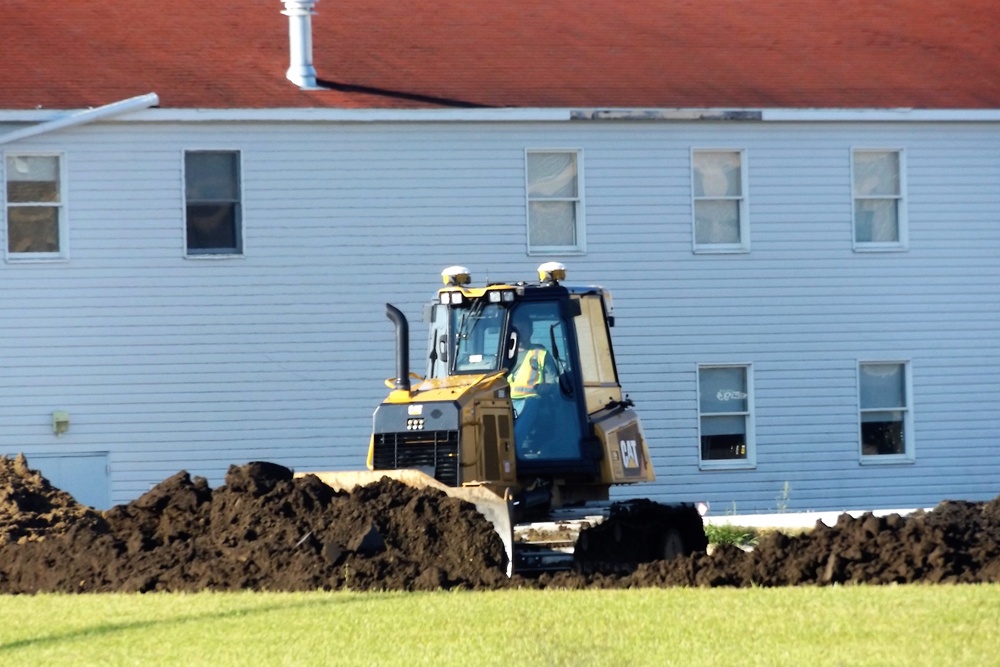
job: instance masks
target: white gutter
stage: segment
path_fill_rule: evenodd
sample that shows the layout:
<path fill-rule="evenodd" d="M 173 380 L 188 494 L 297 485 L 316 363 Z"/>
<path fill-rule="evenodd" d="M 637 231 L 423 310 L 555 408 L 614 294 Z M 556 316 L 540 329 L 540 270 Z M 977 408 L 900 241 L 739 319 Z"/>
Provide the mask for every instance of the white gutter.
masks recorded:
<path fill-rule="evenodd" d="M 60 116 L 29 127 L 19 129 L 0 136 L 0 145 L 6 144 L 26 138 L 99 120 L 105 119 L 129 112 L 148 109 L 159 104 L 159 98 L 154 92 L 144 95 L 130 98 L 102 106 Z"/>
<path fill-rule="evenodd" d="M 969 122 L 1000 122 L 1000 110 L 996 109 L 766 109 L 761 112 L 763 121 L 784 122 Z"/>
<path fill-rule="evenodd" d="M 141 109 L 120 120 L 124 122 L 427 122 L 644 122 L 731 122 L 742 123 L 765 122 L 1000 122 L 1000 109 L 715 109 L 623 109 L 539 108 L 389 109 L 351 109 L 316 107 L 300 108 L 231 108 L 225 109 L 173 108 Z M 44 122 L 57 119 L 52 110 L 0 110 L 0 122 Z"/>
<path fill-rule="evenodd" d="M 787 108 L 575 108 L 570 110 L 571 119 L 575 121 L 661 121 L 798 122 L 879 122 L 883 121 L 938 122 L 1000 122 L 1000 109 L 916 109 L 906 108 L 884 109 Z"/>
<path fill-rule="evenodd" d="M 758 109 L 733 109 L 711 108 L 700 109 L 642 108 L 584 108 L 571 110 L 571 120 L 578 121 L 694 121 L 700 120 L 723 121 L 762 121 L 762 111 Z"/>
<path fill-rule="evenodd" d="M 160 108 L 134 113 L 120 120 L 124 122 L 373 122 L 504 122 L 569 121 L 569 109 L 479 108 L 453 109 L 351 109 L 307 107 L 300 108 L 242 109 L 214 109 Z M 15 122 L 40 121 L 54 117 L 50 111 L 34 111 L 0 112 L 0 122 Z"/>

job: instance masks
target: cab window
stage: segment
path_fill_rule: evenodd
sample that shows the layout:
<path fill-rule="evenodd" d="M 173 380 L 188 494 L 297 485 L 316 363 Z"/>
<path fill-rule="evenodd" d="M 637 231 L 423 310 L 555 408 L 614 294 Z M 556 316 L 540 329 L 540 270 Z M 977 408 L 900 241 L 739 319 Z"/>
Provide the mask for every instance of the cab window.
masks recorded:
<path fill-rule="evenodd" d="M 454 351 L 453 372 L 458 373 L 486 372 L 498 369 L 500 357 L 499 352 L 505 310 L 499 305 L 478 300 L 473 302 L 467 307 L 452 306 L 450 310 L 451 331 L 453 340 L 452 347 Z"/>

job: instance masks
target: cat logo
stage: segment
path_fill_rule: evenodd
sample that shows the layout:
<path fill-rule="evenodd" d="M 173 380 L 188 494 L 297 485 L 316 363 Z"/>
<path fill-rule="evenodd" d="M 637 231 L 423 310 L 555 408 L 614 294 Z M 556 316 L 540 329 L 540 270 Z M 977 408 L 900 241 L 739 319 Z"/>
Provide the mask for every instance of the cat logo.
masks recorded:
<path fill-rule="evenodd" d="M 620 440 L 620 449 L 622 456 L 623 464 L 626 469 L 636 469 L 640 466 L 637 448 L 637 444 L 636 440 L 623 440 Z"/>

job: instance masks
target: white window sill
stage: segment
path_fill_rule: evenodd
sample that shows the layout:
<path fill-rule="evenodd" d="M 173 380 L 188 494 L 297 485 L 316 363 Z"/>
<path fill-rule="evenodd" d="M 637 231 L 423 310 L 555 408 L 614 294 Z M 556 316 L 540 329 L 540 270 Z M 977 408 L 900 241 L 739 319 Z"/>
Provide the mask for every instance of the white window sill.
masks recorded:
<path fill-rule="evenodd" d="M 586 251 L 579 249 L 555 249 L 547 248 L 545 249 L 528 249 L 527 254 L 529 256 L 581 256 L 586 255 Z"/>
<path fill-rule="evenodd" d="M 898 454 L 894 455 L 862 455 L 859 461 L 860 464 L 864 466 L 870 465 L 874 466 L 887 465 L 909 465 L 915 463 L 915 457 L 908 454 Z"/>
<path fill-rule="evenodd" d="M 743 470 L 751 470 L 756 469 L 756 463 L 752 461 L 740 460 L 731 460 L 727 461 L 721 460 L 715 461 L 699 461 L 699 469 L 703 471 L 720 471 Z"/>
<path fill-rule="evenodd" d="M 853 247 L 853 251 L 857 253 L 879 253 L 908 252 L 908 247 L 901 244 L 873 244 L 855 244 Z"/>
<path fill-rule="evenodd" d="M 5 259 L 7 263 L 14 264 L 28 264 L 51 263 L 68 263 L 69 259 L 68 255 L 28 254 L 8 254 Z"/>
<path fill-rule="evenodd" d="M 695 254 L 750 254 L 750 246 L 734 246 L 720 245 L 718 246 L 704 245 L 694 247 L 692 252 Z"/>
<path fill-rule="evenodd" d="M 222 260 L 245 259 L 246 256 L 242 253 L 205 253 L 203 254 L 185 254 L 183 259 L 190 260 L 201 261 Z"/>

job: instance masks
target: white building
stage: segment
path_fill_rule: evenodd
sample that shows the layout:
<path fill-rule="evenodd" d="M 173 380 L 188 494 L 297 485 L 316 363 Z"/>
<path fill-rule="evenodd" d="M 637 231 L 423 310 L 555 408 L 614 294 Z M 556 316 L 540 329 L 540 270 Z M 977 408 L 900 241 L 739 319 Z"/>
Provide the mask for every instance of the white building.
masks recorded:
<path fill-rule="evenodd" d="M 709 500 L 716 512 L 930 506 L 945 498 L 984 499 L 1000 494 L 1000 338 L 1000 41 L 971 1 L 938 10 L 896 2 L 913 21 L 825 8 L 776 21 L 771 9 L 741 17 L 719 5 L 717 21 L 647 0 L 584 15 L 562 0 L 544 4 L 573 24 L 558 31 L 547 16 L 496 10 L 488 21 L 465 14 L 478 2 L 441 2 L 436 16 L 404 15 L 409 2 L 377 13 L 372 2 L 318 4 L 310 28 L 308 2 L 178 2 L 134 6 L 127 27 L 101 2 L 0 10 L 0 23 L 13 26 L 12 61 L 0 75 L 0 140 L 5 260 L 0 267 L 0 453 L 23 453 L 55 483 L 97 507 L 129 501 L 181 468 L 220 484 L 228 465 L 267 459 L 301 470 L 362 468 L 374 409 L 393 370 L 393 332 L 382 305 L 391 301 L 411 318 L 414 371 L 422 372 L 421 306 L 434 296 L 441 268 L 458 262 L 472 268 L 474 279 L 532 279 L 536 265 L 553 258 L 568 264 L 571 281 L 603 284 L 615 295 L 615 346 L 623 383 L 643 418 L 659 481 L 640 492 L 660 500 Z M 951 20 L 922 22 L 935 10 Z"/>

